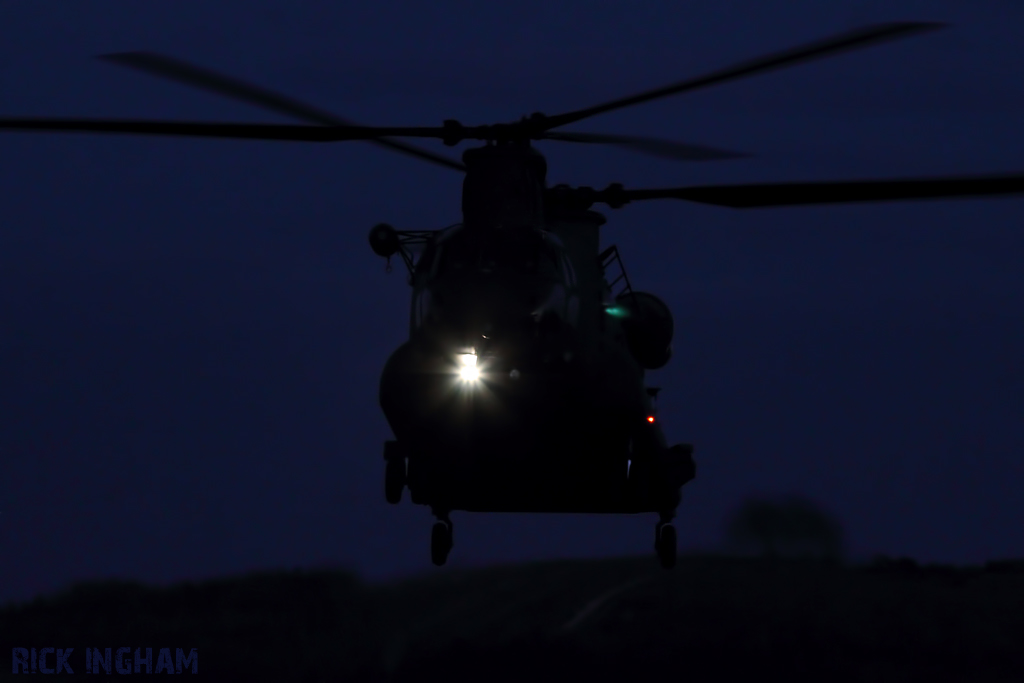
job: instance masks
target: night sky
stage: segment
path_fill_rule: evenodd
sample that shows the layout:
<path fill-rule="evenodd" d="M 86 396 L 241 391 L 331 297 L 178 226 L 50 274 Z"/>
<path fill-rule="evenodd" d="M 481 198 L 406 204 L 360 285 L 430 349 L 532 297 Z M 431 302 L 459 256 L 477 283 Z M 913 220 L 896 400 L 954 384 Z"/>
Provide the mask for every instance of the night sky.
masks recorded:
<path fill-rule="evenodd" d="M 384 220 L 401 229 L 436 229 L 459 221 L 461 174 L 364 143 L 315 144 L 0 132 L 0 600 L 23 599 L 86 578 L 119 577 L 162 582 L 281 567 L 345 566 L 375 580 L 430 570 L 428 508 L 384 502 L 382 442 L 392 436 L 377 404 L 378 377 L 387 357 L 407 336 L 409 292 L 400 264 L 390 276 L 366 243 L 370 226 Z M 752 0 L 715 3 L 465 2 L 274 3 L 234 2 L 5 3 L 0 9 L 0 116 L 77 116 L 293 122 L 268 112 L 92 59 L 96 54 L 139 49 L 163 52 L 283 91 L 363 124 L 427 126 L 455 117 L 468 124 L 508 121 L 537 110 L 555 114 L 648 89 L 864 24 L 894 20 L 946 20 L 951 28 L 596 117 L 565 130 L 645 134 L 750 152 L 752 159 L 682 164 L 606 147 L 541 142 L 552 183 L 642 188 L 691 184 L 936 175 L 1024 170 L 1024 8 L 1014 2 L 790 2 L 784 15 Z M 634 286 L 664 298 L 676 317 L 675 359 L 650 379 L 662 388 L 660 414 L 670 442 L 694 442 L 699 477 L 685 488 L 678 524 L 682 552 L 719 547 L 725 518 L 747 495 L 802 493 L 842 519 L 853 559 L 883 553 L 958 564 L 1024 554 L 1024 198 L 737 211 L 664 200 L 608 211 L 602 241 L 618 244 Z M 654 517 L 453 514 L 456 538 L 449 568 L 529 560 L 651 553 Z"/>

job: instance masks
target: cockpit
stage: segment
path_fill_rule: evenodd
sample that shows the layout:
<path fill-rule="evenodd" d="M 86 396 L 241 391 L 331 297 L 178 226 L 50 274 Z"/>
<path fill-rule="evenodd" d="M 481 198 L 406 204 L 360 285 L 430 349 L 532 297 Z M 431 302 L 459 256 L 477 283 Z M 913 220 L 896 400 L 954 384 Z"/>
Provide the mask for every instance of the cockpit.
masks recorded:
<path fill-rule="evenodd" d="M 517 230 L 486 234 L 457 225 L 444 231 L 426 247 L 414 268 L 413 279 L 414 296 L 412 328 L 416 330 L 430 321 L 450 320 L 463 316 L 539 318 L 547 312 L 575 325 L 575 307 L 569 304 L 576 291 L 576 278 L 564 248 L 556 235 L 539 230 Z"/>
<path fill-rule="evenodd" d="M 414 284 L 441 277 L 475 272 L 481 274 L 499 272 L 538 275 L 564 281 L 571 286 L 575 286 L 575 276 L 560 239 L 552 233 L 539 230 L 513 231 L 483 235 L 479 232 L 467 230 L 460 224 L 446 229 L 434 240 L 427 244 L 413 270 Z"/>

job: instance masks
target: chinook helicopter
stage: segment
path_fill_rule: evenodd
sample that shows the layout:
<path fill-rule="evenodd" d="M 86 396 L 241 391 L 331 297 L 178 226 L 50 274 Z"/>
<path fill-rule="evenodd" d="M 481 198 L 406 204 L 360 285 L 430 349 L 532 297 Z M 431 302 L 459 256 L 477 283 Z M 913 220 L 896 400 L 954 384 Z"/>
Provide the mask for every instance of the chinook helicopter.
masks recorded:
<path fill-rule="evenodd" d="M 615 246 L 600 250 L 599 230 L 606 218 L 591 209 L 598 202 L 617 209 L 633 201 L 670 198 L 735 208 L 1014 194 L 1024 192 L 1024 175 L 904 180 L 760 184 L 632 190 L 615 183 L 602 190 L 546 184 L 547 163 L 531 143 L 544 140 L 614 144 L 673 159 L 703 161 L 745 156 L 731 151 L 633 136 L 561 132 L 557 128 L 606 112 L 860 47 L 939 28 L 942 24 L 906 22 L 872 25 L 644 93 L 556 116 L 534 114 L 511 123 L 470 127 L 451 120 L 438 127 L 362 127 L 273 92 L 165 56 L 141 52 L 106 55 L 100 58 L 287 114 L 313 126 L 159 121 L 0 118 L 0 130 L 125 133 L 319 142 L 365 140 L 465 173 L 462 197 L 463 222 L 441 230 L 401 231 L 383 223 L 371 228 L 368 242 L 378 256 L 403 259 L 412 289 L 409 338 L 389 357 L 381 378 L 379 402 L 396 439 L 384 442 L 386 501 L 397 504 L 407 488 L 413 503 L 430 507 L 436 519 L 431 538 L 432 562 L 443 566 L 453 545 L 451 511 L 502 512 L 656 513 L 655 550 L 663 567 L 676 564 L 675 516 L 683 486 L 697 475 L 691 444 L 668 445 L 655 406 L 659 388 L 646 386 L 645 371 L 664 367 L 672 355 L 673 317 L 664 302 L 652 294 L 634 290 Z M 471 139 L 486 143 L 463 153 L 462 163 L 392 138 L 438 138 L 450 147 Z"/>

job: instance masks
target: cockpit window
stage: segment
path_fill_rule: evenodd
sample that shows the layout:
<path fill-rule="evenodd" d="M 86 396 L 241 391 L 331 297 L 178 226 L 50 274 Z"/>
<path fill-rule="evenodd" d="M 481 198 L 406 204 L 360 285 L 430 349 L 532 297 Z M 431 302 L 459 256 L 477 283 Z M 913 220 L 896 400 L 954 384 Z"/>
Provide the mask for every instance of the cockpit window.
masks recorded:
<path fill-rule="evenodd" d="M 575 272 L 567 255 L 563 252 L 561 256 L 562 267 L 564 275 L 564 279 L 570 289 L 574 289 L 576 286 L 576 281 Z"/>
<path fill-rule="evenodd" d="M 413 309 L 414 315 L 413 325 L 414 329 L 421 327 L 426 321 L 431 311 L 432 297 L 429 290 L 424 290 L 418 293 Z"/>
<path fill-rule="evenodd" d="M 468 232 L 464 232 L 454 236 L 443 244 L 439 255 L 438 274 L 457 272 L 463 272 L 475 267 L 478 263 L 480 246 L 475 234 Z"/>
<path fill-rule="evenodd" d="M 422 275 L 430 273 L 437 255 L 437 248 L 434 243 L 429 243 L 425 248 L 422 254 L 416 262 L 415 267 L 415 275 Z"/>
<path fill-rule="evenodd" d="M 558 251 L 546 243 L 538 231 L 516 231 L 503 234 L 496 234 L 485 237 L 474 231 L 456 235 L 440 244 L 437 255 L 439 275 L 460 272 L 492 272 L 496 270 L 529 273 L 562 269 Z"/>
<path fill-rule="evenodd" d="M 498 268 L 529 272 L 537 272 L 544 257 L 550 255 L 539 235 L 534 232 L 523 234 L 517 234 L 504 239 L 493 240 L 481 250 L 482 264 L 484 268 Z"/>

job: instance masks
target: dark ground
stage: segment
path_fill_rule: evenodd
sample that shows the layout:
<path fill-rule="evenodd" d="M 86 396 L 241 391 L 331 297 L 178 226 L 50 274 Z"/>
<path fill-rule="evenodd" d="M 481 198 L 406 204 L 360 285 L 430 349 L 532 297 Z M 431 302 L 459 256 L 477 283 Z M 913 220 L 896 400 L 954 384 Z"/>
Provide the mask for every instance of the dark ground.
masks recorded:
<path fill-rule="evenodd" d="M 198 678 L 220 681 L 383 681 L 444 680 L 477 681 L 666 680 L 911 681 L 1024 681 L 1024 561 L 991 562 L 983 567 L 920 566 L 911 560 L 880 560 L 862 567 L 806 560 L 686 556 L 672 573 L 659 569 L 652 558 L 538 563 L 465 571 L 442 570 L 416 579 L 381 585 L 365 584 L 345 571 L 265 573 L 157 588 L 124 582 L 81 583 L 59 594 L 5 607 L 0 613 L 0 641 L 4 646 L 3 679 L 9 679 L 11 647 L 76 646 L 70 664 L 80 678 L 86 646 L 155 648 L 196 647 L 201 655 Z M 625 589 L 595 606 L 593 601 L 617 587 Z"/>

